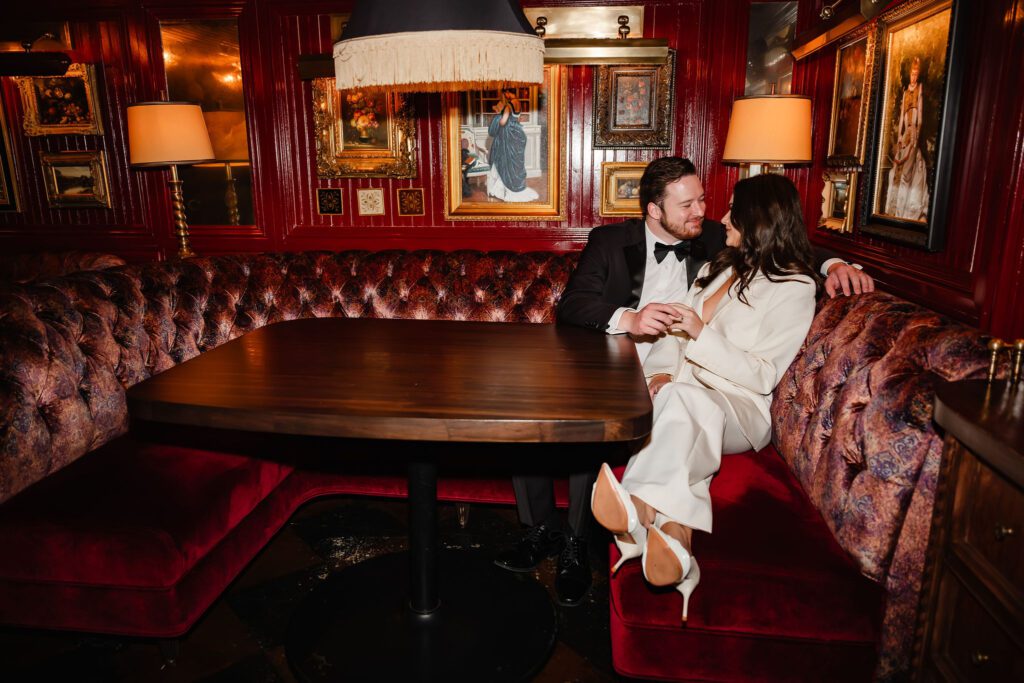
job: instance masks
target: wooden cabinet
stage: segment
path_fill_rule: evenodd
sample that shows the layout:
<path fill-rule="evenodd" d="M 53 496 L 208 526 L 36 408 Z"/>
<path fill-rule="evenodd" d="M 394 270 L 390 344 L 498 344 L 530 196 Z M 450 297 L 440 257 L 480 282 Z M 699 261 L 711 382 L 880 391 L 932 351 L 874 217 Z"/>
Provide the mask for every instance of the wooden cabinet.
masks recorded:
<path fill-rule="evenodd" d="M 918 630 L 917 679 L 929 681 L 1024 681 L 1024 384 L 1010 385 L 1006 382 L 963 381 L 942 385 L 936 395 L 935 419 L 946 433 Z"/>

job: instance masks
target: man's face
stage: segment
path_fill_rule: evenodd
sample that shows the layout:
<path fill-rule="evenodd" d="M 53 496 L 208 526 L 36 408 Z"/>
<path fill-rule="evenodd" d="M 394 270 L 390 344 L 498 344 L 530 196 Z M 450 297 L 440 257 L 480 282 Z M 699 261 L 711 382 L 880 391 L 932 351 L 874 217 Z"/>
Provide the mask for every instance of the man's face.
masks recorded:
<path fill-rule="evenodd" d="M 704 188 L 696 175 L 683 177 L 666 185 L 663 201 L 659 204 L 651 203 L 647 208 L 652 231 L 660 238 L 670 241 L 697 238 L 701 233 L 705 210 Z M 659 230 L 666 234 L 658 235 Z"/>

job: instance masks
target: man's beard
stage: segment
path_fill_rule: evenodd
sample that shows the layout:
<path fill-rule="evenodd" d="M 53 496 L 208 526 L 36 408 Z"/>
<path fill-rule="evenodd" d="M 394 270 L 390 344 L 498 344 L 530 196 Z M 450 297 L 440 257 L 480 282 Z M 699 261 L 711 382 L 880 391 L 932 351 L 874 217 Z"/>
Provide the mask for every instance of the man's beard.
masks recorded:
<path fill-rule="evenodd" d="M 687 222 L 675 223 L 666 223 L 664 217 L 659 221 L 663 230 L 680 240 L 684 240 L 695 239 L 701 235 L 704 218 L 701 218 L 699 223 L 695 227 L 691 227 Z"/>

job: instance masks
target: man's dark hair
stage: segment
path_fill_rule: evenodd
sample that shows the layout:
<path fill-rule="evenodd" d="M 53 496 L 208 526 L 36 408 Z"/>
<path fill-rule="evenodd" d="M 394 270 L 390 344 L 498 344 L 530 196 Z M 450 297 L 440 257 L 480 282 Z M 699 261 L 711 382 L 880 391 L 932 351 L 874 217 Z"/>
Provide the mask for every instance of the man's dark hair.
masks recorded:
<path fill-rule="evenodd" d="M 651 162 L 646 168 L 640 181 L 639 196 L 642 213 L 646 216 L 649 203 L 659 204 L 664 200 L 665 189 L 668 184 L 686 176 L 697 176 L 696 168 L 690 160 L 680 157 L 662 157 Z"/>

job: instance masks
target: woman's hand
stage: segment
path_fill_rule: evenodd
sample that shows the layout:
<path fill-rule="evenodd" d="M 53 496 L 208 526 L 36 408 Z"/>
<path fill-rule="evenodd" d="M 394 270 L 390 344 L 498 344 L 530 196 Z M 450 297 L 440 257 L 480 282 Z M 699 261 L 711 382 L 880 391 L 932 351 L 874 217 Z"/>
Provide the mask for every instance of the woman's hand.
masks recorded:
<path fill-rule="evenodd" d="M 648 382 L 649 393 L 652 400 L 660 390 L 664 386 L 672 381 L 671 375 L 665 373 L 661 373 L 652 376 Z"/>
<path fill-rule="evenodd" d="M 696 340 L 699 336 L 704 327 L 704 324 L 695 310 L 688 306 L 681 304 L 671 304 L 678 311 L 679 321 L 671 326 L 671 331 L 684 331 L 691 339 Z"/>

